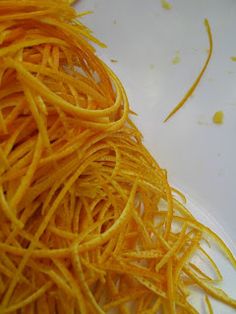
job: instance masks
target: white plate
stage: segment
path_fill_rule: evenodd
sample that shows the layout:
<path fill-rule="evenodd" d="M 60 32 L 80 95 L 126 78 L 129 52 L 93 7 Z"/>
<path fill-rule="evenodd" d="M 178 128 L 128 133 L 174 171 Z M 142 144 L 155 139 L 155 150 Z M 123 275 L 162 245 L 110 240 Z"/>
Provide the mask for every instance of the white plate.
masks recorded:
<path fill-rule="evenodd" d="M 83 19 L 86 24 L 94 30 L 96 36 L 108 45 L 108 49 L 98 49 L 99 54 L 113 69 L 121 79 L 127 91 L 131 106 L 139 115 L 136 121 L 143 133 L 146 145 L 161 165 L 168 169 L 170 181 L 187 195 L 190 208 L 198 218 L 222 236 L 232 249 L 236 253 L 236 153 L 236 62 L 232 62 L 230 57 L 236 54 L 236 0 L 202 0 L 194 1 L 184 0 L 172 1 L 172 10 L 164 10 L 159 0 L 82 0 L 75 6 L 80 10 L 93 10 L 94 14 Z M 207 17 L 211 26 L 214 43 L 213 55 L 208 68 L 194 95 L 176 115 L 164 125 L 163 120 L 170 111 L 184 95 L 197 76 L 207 56 L 208 40 L 203 21 Z M 236 273 L 221 256 L 214 252 L 225 276 L 224 289 L 236 299 Z M 225 118 L 223 125 L 213 125 L 212 115 L 219 110 L 224 110 Z M 213 302 L 217 313 L 225 314 L 236 313 L 232 309 Z M 178 50 L 181 61 L 177 64 L 171 63 Z M 112 63 L 110 59 L 116 59 L 118 63 Z"/>

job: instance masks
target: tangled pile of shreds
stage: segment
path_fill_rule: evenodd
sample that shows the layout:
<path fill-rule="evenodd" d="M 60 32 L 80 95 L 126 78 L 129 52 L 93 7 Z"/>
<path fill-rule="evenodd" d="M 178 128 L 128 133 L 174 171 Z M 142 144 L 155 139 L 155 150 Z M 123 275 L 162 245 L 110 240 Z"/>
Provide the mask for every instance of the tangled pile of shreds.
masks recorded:
<path fill-rule="evenodd" d="M 100 44 L 79 20 L 80 15 L 66 3 L 50 0 L 0 1 L 0 216 L 0 313 L 90 314 L 95 313 L 130 313 L 155 314 L 160 310 L 164 313 L 198 313 L 188 301 L 191 285 L 197 285 L 208 295 L 236 308 L 236 302 L 214 285 L 222 279 L 219 269 L 200 244 L 204 234 L 212 238 L 232 264 L 236 266 L 235 258 L 220 238 L 209 229 L 198 222 L 174 196 L 185 198 L 169 186 L 165 169 L 161 169 L 142 144 L 142 136 L 129 118 L 130 110 L 124 89 L 115 75 L 96 55 L 91 43 Z M 215 278 L 211 278 L 190 260 L 197 251 L 215 271 Z M 210 309 L 209 300 L 206 296 L 207 304 Z"/>

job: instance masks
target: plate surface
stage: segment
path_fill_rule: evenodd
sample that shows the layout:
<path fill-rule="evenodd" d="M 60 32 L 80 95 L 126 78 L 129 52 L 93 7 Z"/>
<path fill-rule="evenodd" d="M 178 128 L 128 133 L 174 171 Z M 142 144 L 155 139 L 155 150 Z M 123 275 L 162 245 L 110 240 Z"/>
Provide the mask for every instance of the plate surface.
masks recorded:
<path fill-rule="evenodd" d="M 236 148 L 236 63 L 231 60 L 231 56 L 236 56 L 236 0 L 205 0 L 191 1 L 185 0 L 171 1 L 172 10 L 163 10 L 160 0 L 83 0 L 76 4 L 78 11 L 93 10 L 94 14 L 84 17 L 83 22 L 91 28 L 97 37 L 108 45 L 108 49 L 98 49 L 98 53 L 112 68 L 124 84 L 133 110 L 139 114 L 135 121 L 144 134 L 144 142 L 161 166 L 167 168 L 171 184 L 182 190 L 188 198 L 188 206 L 197 217 L 224 238 L 231 248 L 236 253 Z M 213 55 L 206 73 L 193 95 L 181 110 L 164 125 L 163 120 L 170 111 L 182 98 L 197 76 L 207 56 L 208 40 L 204 24 L 204 18 L 208 18 L 213 33 L 214 47 Z M 230 295 L 236 298 L 236 273 L 219 253 L 213 251 L 213 256 L 218 259 L 225 278 L 223 286 Z M 217 110 L 224 111 L 224 125 L 214 125 L 211 118 Z M 218 314 L 235 313 L 232 309 L 213 302 Z M 193 302 L 201 303 L 195 296 Z"/>

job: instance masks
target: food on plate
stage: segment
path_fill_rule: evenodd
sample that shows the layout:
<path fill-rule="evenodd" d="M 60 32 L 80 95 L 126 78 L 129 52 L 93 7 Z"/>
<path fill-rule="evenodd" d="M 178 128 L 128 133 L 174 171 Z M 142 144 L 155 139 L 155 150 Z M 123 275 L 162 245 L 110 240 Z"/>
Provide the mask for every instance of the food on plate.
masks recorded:
<path fill-rule="evenodd" d="M 49 0 L 33 0 L 25 1 L 9 0 L 0 2 L 0 27 L 1 31 L 0 64 L 0 313 L 33 313 L 88 313 L 109 313 L 111 309 L 123 313 L 156 313 L 159 309 L 164 313 L 198 313 L 189 301 L 190 287 L 195 284 L 206 294 L 236 309 L 236 301 L 216 286 L 223 278 L 215 262 L 205 249 L 203 243 L 211 238 L 235 268 L 236 260 L 226 244 L 211 230 L 196 220 L 184 205 L 186 201 L 184 195 L 169 185 L 167 171 L 161 168 L 143 145 L 141 133 L 131 120 L 132 113 L 122 84 L 113 72 L 97 56 L 91 43 L 103 46 L 80 21 L 80 14 L 64 2 Z M 200 254 L 205 263 L 211 266 L 215 276 L 211 276 L 191 259 L 195 253 Z"/>

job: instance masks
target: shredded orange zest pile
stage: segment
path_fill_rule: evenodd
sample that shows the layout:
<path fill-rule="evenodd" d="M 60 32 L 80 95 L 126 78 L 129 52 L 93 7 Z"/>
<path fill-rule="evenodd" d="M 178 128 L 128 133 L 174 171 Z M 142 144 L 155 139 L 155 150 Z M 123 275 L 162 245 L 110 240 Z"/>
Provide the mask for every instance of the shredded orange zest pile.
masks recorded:
<path fill-rule="evenodd" d="M 202 69 L 193 84 L 185 95 L 184 97 L 176 106 L 168 115 L 165 119 L 164 122 L 167 122 L 178 110 L 182 108 L 187 101 L 193 94 L 200 81 L 204 74 L 206 70 L 212 55 L 213 49 L 213 43 L 212 34 L 211 30 L 210 25 L 207 19 L 205 19 L 204 22 L 207 32 L 209 41 L 209 49 L 207 58 Z"/>
<path fill-rule="evenodd" d="M 214 285 L 223 278 L 215 263 L 201 245 L 204 235 L 208 235 L 219 247 L 235 268 L 236 260 L 223 241 L 212 231 L 197 221 L 185 207 L 175 197 L 185 200 L 184 196 L 169 185 L 166 171 L 159 166 L 142 144 L 142 136 L 129 117 L 130 109 L 123 86 L 115 75 L 96 55 L 91 42 L 102 45 L 78 19 L 83 13 L 79 14 L 66 3 L 50 0 L 9 0 L 0 2 L 0 23 L 1 35 L 0 58 L 0 259 L 0 313 L 31 314 L 108 313 L 113 310 L 123 314 L 138 313 L 198 313 L 188 300 L 191 285 L 196 285 L 208 295 L 236 309 L 236 301 Z M 192 256 L 197 252 L 202 255 L 206 263 L 212 266 L 216 278 L 210 277 L 192 261 Z"/>

